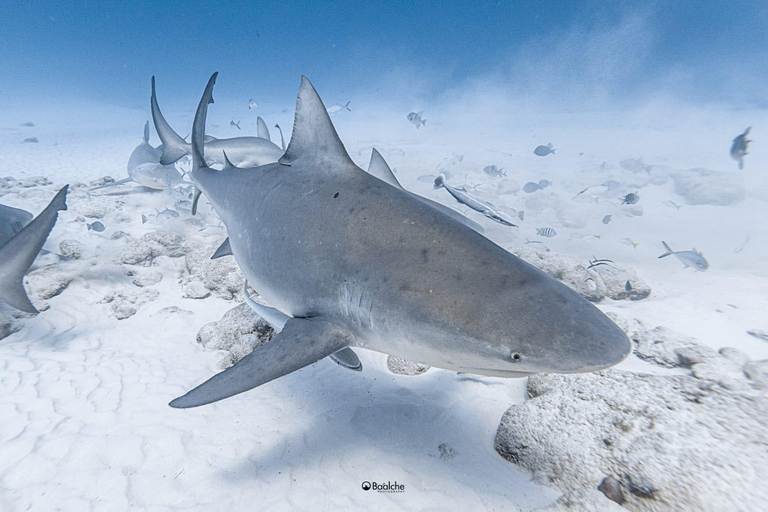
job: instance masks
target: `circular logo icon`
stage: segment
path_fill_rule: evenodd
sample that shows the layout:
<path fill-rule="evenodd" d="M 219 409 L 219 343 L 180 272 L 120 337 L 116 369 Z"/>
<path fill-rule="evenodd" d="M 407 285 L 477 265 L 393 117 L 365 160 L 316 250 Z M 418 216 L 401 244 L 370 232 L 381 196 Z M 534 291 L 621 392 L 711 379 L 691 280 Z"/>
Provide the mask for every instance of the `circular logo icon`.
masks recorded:
<path fill-rule="evenodd" d="M 371 489 L 371 485 L 370 482 L 366 481 L 365 480 L 362 484 L 362 489 L 365 491 L 367 491 Z"/>

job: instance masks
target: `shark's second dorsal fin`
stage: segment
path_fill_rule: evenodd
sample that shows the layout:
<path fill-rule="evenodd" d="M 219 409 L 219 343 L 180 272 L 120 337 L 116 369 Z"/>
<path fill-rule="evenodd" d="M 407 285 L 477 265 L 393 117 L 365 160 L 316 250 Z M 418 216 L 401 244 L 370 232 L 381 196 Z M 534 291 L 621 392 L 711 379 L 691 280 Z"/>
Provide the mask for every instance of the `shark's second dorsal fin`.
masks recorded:
<path fill-rule="evenodd" d="M 301 88 L 298 95 L 293 130 L 290 142 L 285 153 L 278 163 L 288 165 L 299 160 L 322 161 L 332 165 L 332 170 L 339 170 L 343 168 L 357 168 L 350 158 L 335 129 L 324 105 L 313 86 L 306 77 L 302 76 Z"/>
<path fill-rule="evenodd" d="M 257 116 L 257 137 L 272 141 L 271 140 L 268 128 L 266 124 L 263 119 L 259 116 Z"/>
<path fill-rule="evenodd" d="M 388 165 L 380 153 L 373 147 L 370 163 L 368 169 L 368 173 L 385 182 L 401 190 L 404 190 L 396 178 Z"/>

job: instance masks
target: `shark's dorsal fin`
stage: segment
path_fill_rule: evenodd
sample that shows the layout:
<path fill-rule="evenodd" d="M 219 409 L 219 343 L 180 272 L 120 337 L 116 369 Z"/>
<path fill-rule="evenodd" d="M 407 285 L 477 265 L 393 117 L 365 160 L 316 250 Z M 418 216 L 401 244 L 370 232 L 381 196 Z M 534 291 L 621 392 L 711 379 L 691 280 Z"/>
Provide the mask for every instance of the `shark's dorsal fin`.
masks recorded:
<path fill-rule="evenodd" d="M 148 144 L 149 142 L 149 138 L 150 134 L 149 129 L 149 121 L 146 121 L 144 129 L 144 135 L 143 137 L 144 143 Z"/>
<path fill-rule="evenodd" d="M 375 148 L 373 148 L 370 163 L 368 169 L 368 173 L 385 182 L 403 191 L 403 188 L 398 181 L 382 156 Z"/>
<path fill-rule="evenodd" d="M 266 124 L 263 119 L 259 116 L 257 116 L 257 137 L 272 141 L 271 140 L 268 128 Z"/>
<path fill-rule="evenodd" d="M 219 247 L 211 257 L 212 260 L 227 256 L 233 255 L 230 244 L 230 240 L 228 236 L 223 243 Z"/>
<path fill-rule="evenodd" d="M 313 86 L 307 78 L 303 76 L 298 96 L 293 130 L 290 142 L 286 151 L 279 161 L 283 166 L 299 160 L 322 161 L 333 165 L 328 169 L 339 170 L 343 168 L 357 168 L 350 158 L 335 129 L 324 105 Z"/>

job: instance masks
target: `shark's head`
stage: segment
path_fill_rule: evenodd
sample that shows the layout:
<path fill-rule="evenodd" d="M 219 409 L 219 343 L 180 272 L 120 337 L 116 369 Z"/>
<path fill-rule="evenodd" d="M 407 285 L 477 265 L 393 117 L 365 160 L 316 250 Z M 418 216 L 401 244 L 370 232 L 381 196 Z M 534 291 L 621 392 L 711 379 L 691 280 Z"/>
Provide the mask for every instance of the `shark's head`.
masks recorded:
<path fill-rule="evenodd" d="M 616 365 L 631 353 L 631 344 L 626 335 L 617 325 L 597 308 L 561 283 L 518 260 L 524 266 L 515 283 L 497 284 L 486 282 L 476 288 L 484 291 L 483 296 L 452 297 L 458 303 L 444 306 L 448 313 L 442 318 L 445 329 L 435 328 L 439 323 L 433 321 L 433 345 L 440 347 L 442 361 L 447 368 L 478 374 L 506 377 L 519 377 L 537 373 L 576 373 L 600 370 Z"/>

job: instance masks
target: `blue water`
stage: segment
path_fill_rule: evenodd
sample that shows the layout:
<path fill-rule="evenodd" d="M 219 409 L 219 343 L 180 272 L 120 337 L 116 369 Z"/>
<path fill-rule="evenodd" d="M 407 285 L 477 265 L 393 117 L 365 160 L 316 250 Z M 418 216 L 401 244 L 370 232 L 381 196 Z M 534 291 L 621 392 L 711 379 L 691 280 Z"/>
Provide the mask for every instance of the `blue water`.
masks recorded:
<path fill-rule="evenodd" d="M 1 94 L 17 100 L 54 103 L 62 97 L 85 98 L 124 105 L 145 104 L 150 75 L 174 83 L 174 98 L 194 98 L 210 72 L 219 70 L 230 95 L 248 97 L 257 93 L 276 103 L 291 104 L 300 74 L 308 75 L 321 90 L 344 96 L 403 95 L 438 97 L 477 80 L 489 80 L 515 91 L 540 91 L 545 97 L 568 104 L 642 101 L 660 92 L 691 102 L 728 103 L 740 107 L 768 107 L 768 4 L 765 0 L 618 2 L 589 1 L 402 2 L 158 1 L 110 2 L 88 1 L 71 2 L 6 0 L 0 3 L 0 61 L 4 70 L 0 82 Z"/>

